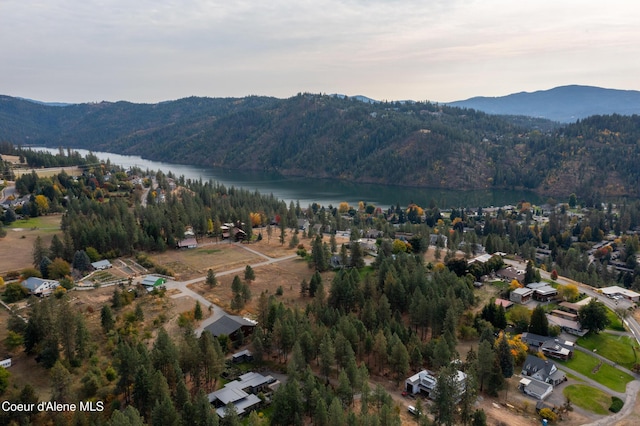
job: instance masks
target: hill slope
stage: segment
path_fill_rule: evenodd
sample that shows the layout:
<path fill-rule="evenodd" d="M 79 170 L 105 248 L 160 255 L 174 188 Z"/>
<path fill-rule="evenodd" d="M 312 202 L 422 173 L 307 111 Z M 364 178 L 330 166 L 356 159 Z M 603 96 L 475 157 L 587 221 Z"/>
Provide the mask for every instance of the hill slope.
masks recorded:
<path fill-rule="evenodd" d="M 120 102 L 53 107 L 0 96 L 0 140 L 21 144 L 70 147 L 140 155 L 146 158 L 186 164 L 258 170 L 274 170 L 286 175 L 335 178 L 363 182 L 454 189 L 526 188 L 548 195 L 565 196 L 573 192 L 583 196 L 612 195 L 640 195 L 640 171 L 635 165 L 640 157 L 640 117 L 596 117 L 551 132 L 536 130 L 545 122 L 517 116 L 518 124 L 480 112 L 426 103 L 367 103 L 330 96 L 301 94 L 286 100 L 261 97 L 234 99 L 191 98 L 151 105 Z"/>
<path fill-rule="evenodd" d="M 555 121 L 567 123 L 594 115 L 616 114 L 627 115 L 640 114 L 640 91 L 607 89 L 589 86 L 570 85 L 531 93 L 523 92 L 500 97 L 476 97 L 465 100 L 448 103 L 448 105 L 464 108 L 471 108 L 491 114 L 506 115 L 521 115 L 544 118 Z"/>

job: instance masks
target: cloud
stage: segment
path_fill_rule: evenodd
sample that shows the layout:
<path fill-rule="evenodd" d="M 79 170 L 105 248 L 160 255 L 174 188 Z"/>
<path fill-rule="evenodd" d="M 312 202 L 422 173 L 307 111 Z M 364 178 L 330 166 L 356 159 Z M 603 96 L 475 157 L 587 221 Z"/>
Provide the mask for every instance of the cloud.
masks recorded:
<path fill-rule="evenodd" d="M 242 96 L 251 93 L 285 97 L 303 91 L 358 93 L 388 99 L 408 98 L 450 100 L 482 94 L 499 94 L 571 83 L 571 76 L 608 82 L 609 87 L 640 89 L 636 80 L 626 73 L 640 71 L 636 52 L 640 39 L 636 21 L 640 7 L 632 0 L 614 0 L 606 4 L 590 0 L 561 2 L 545 0 L 515 2 L 504 0 L 418 1 L 414 0 L 275 0 L 271 1 L 167 0 L 48 0 L 4 0 L 0 12 L 0 48 L 5 59 L 0 65 L 0 93 L 40 98 L 39 92 L 58 100 L 130 99 L 136 101 L 155 101 L 189 95 Z"/>

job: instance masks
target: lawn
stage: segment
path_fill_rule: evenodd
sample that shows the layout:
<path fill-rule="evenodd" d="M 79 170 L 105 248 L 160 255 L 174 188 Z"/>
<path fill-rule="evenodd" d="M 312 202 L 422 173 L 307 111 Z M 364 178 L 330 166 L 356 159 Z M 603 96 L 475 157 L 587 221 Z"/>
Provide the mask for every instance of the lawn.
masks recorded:
<path fill-rule="evenodd" d="M 611 404 L 611 396 L 600 390 L 587 385 L 575 384 L 566 387 L 563 391 L 563 395 L 570 400 L 572 404 L 581 408 L 595 413 L 601 415 L 606 415 L 610 414 L 608 409 Z"/>
<path fill-rule="evenodd" d="M 633 380 L 632 376 L 613 367 L 605 363 L 602 364 L 596 373 L 592 373 L 601 361 L 593 356 L 575 350 L 573 358 L 568 361 L 558 361 L 558 363 L 576 371 L 617 392 L 625 392 L 627 383 Z"/>
<path fill-rule="evenodd" d="M 59 231 L 60 216 L 41 216 L 25 219 L 20 219 L 15 221 L 6 227 L 9 229 L 23 228 L 32 229 L 36 228 L 39 229 L 46 229 L 50 230 Z"/>
<path fill-rule="evenodd" d="M 639 349 L 634 340 L 626 336 L 616 336 L 605 332 L 597 334 L 589 334 L 578 339 L 577 344 L 592 351 L 595 349 L 598 354 L 608 359 L 631 370 L 633 366 L 637 361 L 637 353 Z"/>
<path fill-rule="evenodd" d="M 612 310 L 608 309 L 607 310 L 607 316 L 609 320 L 609 324 L 607 328 L 613 330 L 618 331 L 622 331 L 622 332 L 626 331 L 620 319 Z"/>

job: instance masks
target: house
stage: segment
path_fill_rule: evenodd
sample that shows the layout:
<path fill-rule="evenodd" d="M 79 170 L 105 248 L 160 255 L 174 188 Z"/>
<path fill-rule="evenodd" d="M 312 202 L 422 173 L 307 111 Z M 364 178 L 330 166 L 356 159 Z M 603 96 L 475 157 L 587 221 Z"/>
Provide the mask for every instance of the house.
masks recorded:
<path fill-rule="evenodd" d="M 225 418 L 225 408 L 227 404 L 232 403 L 238 415 L 243 415 L 257 408 L 262 400 L 255 394 L 267 390 L 269 386 L 278 381 L 271 376 L 262 376 L 261 374 L 253 372 L 249 372 L 242 375 L 236 380 L 228 383 L 222 388 L 207 395 L 209 402 L 216 407 L 216 412 L 220 418 Z"/>
<path fill-rule="evenodd" d="M 549 337 L 527 332 L 523 332 L 521 335 L 521 341 L 527 344 L 532 349 L 536 351 L 548 340 L 552 338 Z"/>
<path fill-rule="evenodd" d="M 499 298 L 495 299 L 495 305 L 498 306 L 502 306 L 505 310 L 505 311 L 512 307 L 515 304 L 511 301 L 506 300 L 504 299 Z"/>
<path fill-rule="evenodd" d="M 244 338 L 252 333 L 257 323 L 254 321 L 238 316 L 234 316 L 226 314 L 222 314 L 224 315 L 209 325 L 205 327 L 204 331 L 209 331 L 214 337 L 218 337 L 222 335 L 226 335 L 233 341 L 237 340 L 240 336 L 241 333 Z"/>
<path fill-rule="evenodd" d="M 298 229 L 304 231 L 308 231 L 310 224 L 309 220 L 301 218 L 302 219 L 298 219 L 297 222 Z"/>
<path fill-rule="evenodd" d="M 565 360 L 572 358 L 573 354 L 574 347 L 574 343 L 568 341 L 557 339 L 549 339 L 540 346 L 540 350 L 542 351 L 545 356 Z"/>
<path fill-rule="evenodd" d="M 603 294 L 610 298 L 614 298 L 617 296 L 619 296 L 634 302 L 638 302 L 640 299 L 640 294 L 630 290 L 617 286 L 611 286 L 605 288 L 599 289 Z"/>
<path fill-rule="evenodd" d="M 96 270 L 103 270 L 111 268 L 112 266 L 111 262 L 108 260 L 102 260 L 95 262 L 91 263 L 92 267 Z"/>
<path fill-rule="evenodd" d="M 478 256 L 477 256 L 469 261 L 468 264 L 477 263 L 484 264 L 488 262 L 492 257 L 493 256 L 487 253 L 486 253 Z"/>
<path fill-rule="evenodd" d="M 364 251 L 377 253 L 378 247 L 375 239 L 363 238 L 362 238 L 357 241 L 358 243 Z"/>
<path fill-rule="evenodd" d="M 164 278 L 153 275 L 148 275 L 142 280 L 141 284 L 148 290 L 146 291 L 151 291 L 162 286 L 166 283 L 166 279 Z"/>
<path fill-rule="evenodd" d="M 523 288 L 518 288 L 514 290 L 510 293 L 510 301 L 521 304 L 525 304 L 529 302 L 533 293 L 531 289 L 525 287 Z"/>
<path fill-rule="evenodd" d="M 235 363 L 249 362 L 253 361 L 253 356 L 251 352 L 246 349 L 244 350 L 236 353 L 232 355 L 232 362 Z"/>
<path fill-rule="evenodd" d="M 546 316 L 550 325 L 554 325 L 560 327 L 562 331 L 579 336 L 583 336 L 588 333 L 589 329 L 583 329 L 581 325 L 578 321 L 574 321 L 566 319 L 553 315 L 547 314 Z"/>
<path fill-rule="evenodd" d="M 428 397 L 432 398 L 436 389 L 437 383 L 437 378 L 430 370 L 423 370 L 405 380 L 405 390 L 413 395 L 424 393 Z M 461 395 L 463 391 L 467 376 L 464 372 L 457 370 L 455 380 Z"/>
<path fill-rule="evenodd" d="M 197 248 L 197 241 L 195 237 L 189 237 L 191 238 L 186 238 L 177 242 L 177 248 L 179 249 L 186 248 L 190 249 Z"/>
<path fill-rule="evenodd" d="M 30 294 L 40 296 L 46 296 L 51 294 L 60 284 L 57 280 L 47 280 L 35 277 L 30 277 L 21 283 L 29 292 Z"/>
<path fill-rule="evenodd" d="M 433 246 L 446 247 L 448 242 L 448 237 L 438 234 L 431 234 L 430 236 L 429 245 Z"/>
<path fill-rule="evenodd" d="M 538 301 L 547 302 L 553 299 L 557 296 L 558 292 L 555 288 L 551 286 L 546 283 L 542 283 L 538 282 L 539 283 L 529 283 L 526 287 L 533 290 L 533 298 Z"/>
<path fill-rule="evenodd" d="M 556 386 L 567 380 L 565 373 L 558 369 L 556 365 L 551 361 L 542 359 L 532 355 L 528 355 L 523 365 L 521 375 L 546 383 Z"/>
<path fill-rule="evenodd" d="M 496 272 L 496 276 L 500 278 L 509 282 L 515 280 L 522 282 L 524 279 L 525 272 L 521 270 L 518 270 L 510 265 L 509 267 L 503 268 L 497 271 Z"/>
<path fill-rule="evenodd" d="M 529 378 L 522 378 L 519 383 L 519 388 L 522 392 L 535 398 L 539 400 L 543 400 L 549 396 L 553 391 L 553 386 L 548 383 L 541 382 L 537 380 Z"/>

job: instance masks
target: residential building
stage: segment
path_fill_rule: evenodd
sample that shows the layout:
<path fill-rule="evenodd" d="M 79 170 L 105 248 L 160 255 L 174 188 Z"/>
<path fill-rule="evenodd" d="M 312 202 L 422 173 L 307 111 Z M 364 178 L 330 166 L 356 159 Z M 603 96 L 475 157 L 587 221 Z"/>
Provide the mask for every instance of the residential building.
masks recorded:
<path fill-rule="evenodd" d="M 241 332 L 244 338 L 252 333 L 257 323 L 254 321 L 238 316 L 234 316 L 226 314 L 223 314 L 223 316 L 203 329 L 210 332 L 214 337 L 218 337 L 222 335 L 226 335 L 233 341 L 237 340 L 240 336 Z"/>
<path fill-rule="evenodd" d="M 405 387 L 406 391 L 414 395 L 419 394 L 425 394 L 427 397 L 432 398 L 437 385 L 437 377 L 430 370 L 423 370 L 405 380 Z M 459 389 L 460 395 L 464 390 L 464 386 L 467 375 L 463 372 L 457 369 L 456 377 L 455 379 Z"/>
<path fill-rule="evenodd" d="M 524 304 L 528 303 L 531 299 L 533 292 L 534 291 L 528 288 L 524 287 L 522 288 L 517 288 L 510 293 L 510 301 L 515 303 Z"/>
<path fill-rule="evenodd" d="M 542 382 L 531 378 L 522 378 L 519 383 L 519 388 L 522 392 L 535 398 L 539 400 L 543 400 L 549 396 L 553 391 L 553 387 L 551 384 Z"/>
<path fill-rule="evenodd" d="M 22 282 L 22 285 L 28 290 L 30 294 L 38 296 L 47 296 L 51 294 L 60 284 L 57 280 L 51 280 L 43 279 L 35 277 L 30 277 Z"/>
<path fill-rule="evenodd" d="M 583 336 L 590 330 L 586 329 L 583 329 L 581 325 L 578 321 L 574 321 L 563 318 L 558 316 L 547 314 L 546 316 L 550 325 L 554 325 L 560 327 L 562 331 L 579 336 Z"/>
<path fill-rule="evenodd" d="M 532 355 L 528 355 L 523 365 L 521 373 L 523 376 L 556 386 L 567 380 L 565 373 L 558 369 L 556 365 L 551 361 L 542 359 Z"/>
<path fill-rule="evenodd" d="M 257 408 L 262 402 L 257 393 L 269 390 L 271 386 L 276 384 L 277 380 L 271 376 L 264 376 L 258 373 L 253 372 L 249 372 L 242 375 L 236 380 L 228 383 L 222 388 L 208 395 L 209 402 L 216 407 L 216 412 L 220 418 L 225 418 L 225 408 L 227 404 L 232 403 L 238 415 L 243 415 Z"/>

